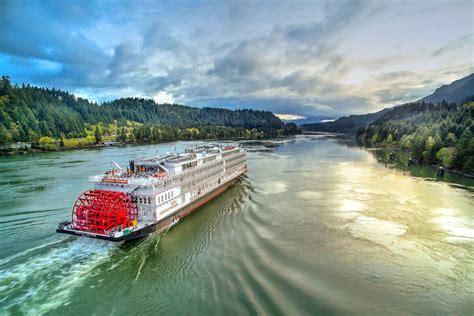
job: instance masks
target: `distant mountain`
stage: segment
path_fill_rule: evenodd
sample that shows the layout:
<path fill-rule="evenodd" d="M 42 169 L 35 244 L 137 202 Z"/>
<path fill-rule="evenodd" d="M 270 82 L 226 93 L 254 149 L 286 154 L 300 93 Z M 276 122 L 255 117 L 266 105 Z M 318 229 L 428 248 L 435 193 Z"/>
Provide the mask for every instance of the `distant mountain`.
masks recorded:
<path fill-rule="evenodd" d="M 332 121 L 336 119 L 335 117 L 326 116 L 322 116 L 320 117 L 307 117 L 299 119 L 293 120 L 289 120 L 280 118 L 282 122 L 289 123 L 294 123 L 299 126 L 306 124 L 323 123 L 328 121 Z"/>
<path fill-rule="evenodd" d="M 474 94 L 474 73 L 473 73 L 461 79 L 455 81 L 450 84 L 441 86 L 434 91 L 434 93 L 419 100 L 422 101 L 434 103 L 438 103 L 443 101 L 450 102 L 458 103 L 462 102 Z"/>
<path fill-rule="evenodd" d="M 378 112 L 361 115 L 351 115 L 347 117 L 342 117 L 332 122 L 305 124 L 300 127 L 304 131 L 329 132 L 355 134 L 359 128 L 365 127 L 379 119 L 386 113 L 400 106 L 390 108 L 386 108 Z M 440 88 L 436 89 L 434 93 L 416 102 L 420 103 L 423 102 L 436 104 L 444 101 L 449 102 L 460 103 L 474 95 L 474 73 L 455 81 L 450 84 L 441 86 Z"/>
<path fill-rule="evenodd" d="M 416 102 L 400 105 L 393 108 L 367 126 L 359 129 L 356 136 L 359 143 L 366 146 L 387 147 L 391 151 L 397 148 L 401 151 L 410 153 L 411 161 L 429 165 L 441 165 L 447 168 L 459 171 L 466 175 L 474 175 L 474 73 L 466 77 L 436 89 L 434 93 Z"/>
<path fill-rule="evenodd" d="M 301 128 L 304 131 L 329 132 L 336 133 L 340 133 L 355 134 L 358 129 L 366 126 L 373 122 L 391 109 L 387 108 L 377 112 L 360 115 L 351 115 L 347 117 L 342 117 L 330 122 L 307 124 L 302 125 Z"/>

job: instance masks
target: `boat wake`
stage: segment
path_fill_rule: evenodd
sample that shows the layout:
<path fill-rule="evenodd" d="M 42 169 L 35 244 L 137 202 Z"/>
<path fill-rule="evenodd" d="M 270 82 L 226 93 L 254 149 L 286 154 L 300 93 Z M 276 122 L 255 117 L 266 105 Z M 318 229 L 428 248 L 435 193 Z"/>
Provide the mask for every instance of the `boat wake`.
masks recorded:
<path fill-rule="evenodd" d="M 110 255 L 110 251 L 115 245 L 105 241 L 81 238 L 73 240 L 66 239 L 59 245 L 52 243 L 36 256 L 32 256 L 30 251 L 3 260 L 0 264 L 0 314 L 4 315 L 20 313 L 20 314 L 35 315 L 46 313 L 60 306 L 67 305 L 69 297 L 76 287 L 82 284 L 86 278 L 92 274 L 95 267 L 105 260 Z M 10 263 L 14 260 L 20 263 L 7 267 L 6 263 Z"/>

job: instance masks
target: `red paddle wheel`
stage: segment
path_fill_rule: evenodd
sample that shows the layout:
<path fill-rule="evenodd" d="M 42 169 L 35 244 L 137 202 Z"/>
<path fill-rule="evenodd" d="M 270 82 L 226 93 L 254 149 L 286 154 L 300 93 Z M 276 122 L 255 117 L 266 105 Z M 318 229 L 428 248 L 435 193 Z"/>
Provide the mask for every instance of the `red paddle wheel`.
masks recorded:
<path fill-rule="evenodd" d="M 137 216 L 137 207 L 132 201 L 130 195 L 122 192 L 99 190 L 90 190 L 83 193 L 77 200 L 72 211 L 72 226 L 76 229 L 99 234 L 106 234 L 108 230 L 121 226 L 121 229 L 131 226 L 133 221 Z"/>

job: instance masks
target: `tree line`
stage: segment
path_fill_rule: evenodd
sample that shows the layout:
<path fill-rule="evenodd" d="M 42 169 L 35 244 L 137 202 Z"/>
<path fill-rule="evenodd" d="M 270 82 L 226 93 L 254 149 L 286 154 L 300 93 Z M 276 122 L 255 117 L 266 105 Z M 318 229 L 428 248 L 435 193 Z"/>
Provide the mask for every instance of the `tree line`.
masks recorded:
<path fill-rule="evenodd" d="M 438 104 L 428 103 L 409 103 L 394 108 L 368 126 L 357 131 L 357 139 L 360 144 L 367 146 L 381 146 L 401 149 L 409 152 L 414 160 L 422 164 L 438 164 L 448 168 L 454 169 L 474 174 L 474 103 L 472 99 L 460 104 L 443 102 Z"/>
<path fill-rule="evenodd" d="M 38 147 L 46 147 L 52 144 L 76 146 L 82 145 L 86 146 L 103 140 L 136 141 L 169 141 L 173 140 L 248 137 L 268 137 L 298 133 L 297 125 L 284 123 L 270 111 L 260 111 L 249 109 L 232 110 L 217 108 L 197 108 L 175 104 L 157 104 L 152 99 L 138 98 L 124 98 L 99 104 L 61 90 L 36 87 L 28 85 L 13 85 L 7 75 L 0 78 L 0 144 L 4 147 L 9 144 L 19 142 L 29 142 Z M 71 139 L 80 139 L 75 142 L 67 142 Z"/>

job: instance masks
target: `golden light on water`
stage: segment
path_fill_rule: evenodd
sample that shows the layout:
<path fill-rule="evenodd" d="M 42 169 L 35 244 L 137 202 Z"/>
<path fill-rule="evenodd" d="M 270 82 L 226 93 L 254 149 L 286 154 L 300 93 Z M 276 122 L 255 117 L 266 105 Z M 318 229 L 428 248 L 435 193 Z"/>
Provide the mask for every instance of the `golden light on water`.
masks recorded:
<path fill-rule="evenodd" d="M 468 192 L 457 192 L 452 190 L 447 183 L 433 182 L 410 177 L 404 173 L 393 169 L 388 172 L 381 165 L 352 162 L 338 163 L 334 176 L 337 180 L 335 185 L 337 186 L 336 192 L 339 205 L 336 212 L 338 216 L 350 221 L 346 224 L 346 229 L 357 237 L 371 240 L 393 236 L 401 236 L 406 234 L 409 240 L 423 244 L 434 236 L 426 233 L 445 234 L 444 239 L 451 242 L 459 241 L 474 242 L 474 224 L 472 219 L 457 211 L 455 205 L 459 204 L 460 209 L 469 208 L 468 199 L 459 199 L 456 194 L 472 194 Z M 433 191 L 438 193 L 433 195 Z"/>

